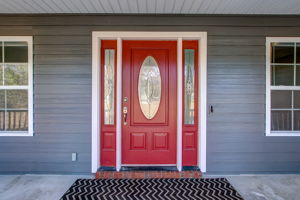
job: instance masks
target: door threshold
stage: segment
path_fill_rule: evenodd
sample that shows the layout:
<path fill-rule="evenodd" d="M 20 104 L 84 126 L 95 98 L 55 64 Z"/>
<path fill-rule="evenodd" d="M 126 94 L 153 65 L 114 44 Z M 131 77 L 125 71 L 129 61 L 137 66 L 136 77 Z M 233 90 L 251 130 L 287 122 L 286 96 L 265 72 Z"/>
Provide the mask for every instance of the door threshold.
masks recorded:
<path fill-rule="evenodd" d="M 177 167 L 175 166 L 122 166 L 120 171 L 178 171 Z"/>
<path fill-rule="evenodd" d="M 111 168 L 109 171 L 104 169 L 99 169 L 96 174 L 96 178 L 99 179 L 145 179 L 164 178 L 201 178 L 202 174 L 200 170 L 198 169 L 193 170 L 189 168 L 183 171 L 178 171 L 176 167 L 125 167 L 123 166 L 119 172 L 115 171 L 112 170 L 116 168 Z"/>

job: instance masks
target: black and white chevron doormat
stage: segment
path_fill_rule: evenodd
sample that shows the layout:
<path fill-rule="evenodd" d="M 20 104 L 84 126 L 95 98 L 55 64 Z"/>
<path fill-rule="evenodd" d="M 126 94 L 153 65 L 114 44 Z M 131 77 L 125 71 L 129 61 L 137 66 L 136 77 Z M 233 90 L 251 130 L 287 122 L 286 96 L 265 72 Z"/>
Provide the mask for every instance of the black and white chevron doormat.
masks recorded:
<path fill-rule="evenodd" d="M 217 178 L 213 179 L 78 179 L 64 195 L 60 200 L 99 200 L 97 199 L 106 200 L 242 200 L 242 198 L 229 182 L 224 178 Z"/>

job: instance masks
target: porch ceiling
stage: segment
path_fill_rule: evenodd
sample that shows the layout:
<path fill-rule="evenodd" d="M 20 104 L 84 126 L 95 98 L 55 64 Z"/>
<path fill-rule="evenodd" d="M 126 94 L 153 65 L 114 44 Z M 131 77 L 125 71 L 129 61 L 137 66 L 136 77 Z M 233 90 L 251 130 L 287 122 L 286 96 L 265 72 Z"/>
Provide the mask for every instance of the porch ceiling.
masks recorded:
<path fill-rule="evenodd" d="M 300 0 L 0 0 L 0 13 L 7 14 L 7 13 L 18 14 L 38 14 L 47 13 L 51 14 L 60 13 L 69 13 L 73 14 L 88 13 L 111 14 L 275 14 L 287 15 L 296 14 L 300 14 Z"/>

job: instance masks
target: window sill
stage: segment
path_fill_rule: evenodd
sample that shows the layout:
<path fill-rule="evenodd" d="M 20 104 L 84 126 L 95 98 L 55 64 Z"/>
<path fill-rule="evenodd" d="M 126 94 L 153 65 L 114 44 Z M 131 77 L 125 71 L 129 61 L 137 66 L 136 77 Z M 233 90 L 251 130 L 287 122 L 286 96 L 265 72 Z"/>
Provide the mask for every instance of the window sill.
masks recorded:
<path fill-rule="evenodd" d="M 25 132 L 16 132 L 10 131 L 12 132 L 0 132 L 0 137 L 5 136 L 33 136 L 33 133 Z"/>
<path fill-rule="evenodd" d="M 300 131 L 272 131 L 274 132 L 267 133 L 266 136 L 282 136 L 280 137 L 289 136 L 300 136 Z"/>

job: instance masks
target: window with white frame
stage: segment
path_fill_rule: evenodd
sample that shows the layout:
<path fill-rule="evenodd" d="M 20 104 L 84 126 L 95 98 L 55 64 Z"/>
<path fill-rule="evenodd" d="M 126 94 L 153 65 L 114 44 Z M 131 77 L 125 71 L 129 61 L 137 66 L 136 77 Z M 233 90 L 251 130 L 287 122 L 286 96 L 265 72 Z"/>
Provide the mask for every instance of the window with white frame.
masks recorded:
<path fill-rule="evenodd" d="M 267 38 L 267 60 L 266 81 L 267 94 L 266 113 L 267 118 L 266 127 L 267 135 L 276 136 L 300 136 L 300 38 Z"/>
<path fill-rule="evenodd" d="M 33 107 L 32 102 L 32 37 L 0 37 L 0 136 L 28 136 L 33 134 L 33 129 L 32 112 Z"/>

